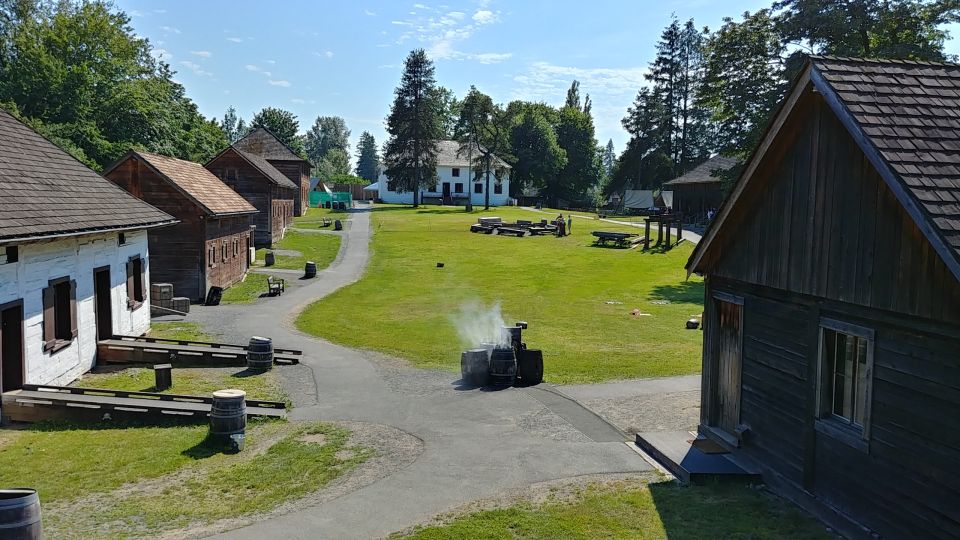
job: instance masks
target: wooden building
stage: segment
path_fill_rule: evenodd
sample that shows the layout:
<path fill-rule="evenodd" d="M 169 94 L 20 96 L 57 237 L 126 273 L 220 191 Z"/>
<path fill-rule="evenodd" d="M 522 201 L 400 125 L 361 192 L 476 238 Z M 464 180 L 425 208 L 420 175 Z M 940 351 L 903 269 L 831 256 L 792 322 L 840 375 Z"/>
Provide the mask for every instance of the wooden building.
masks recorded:
<path fill-rule="evenodd" d="M 158 230 L 149 236 L 149 248 L 152 258 L 152 281 L 173 283 L 175 294 L 202 301 L 212 286 L 226 288 L 242 279 L 251 262 L 253 219 L 258 210 L 200 164 L 141 151 L 131 151 L 104 172 L 104 176 L 135 196 L 179 219 L 177 225 Z"/>
<path fill-rule="evenodd" d="M 294 216 L 302 216 L 308 207 L 309 199 L 311 166 L 310 162 L 300 157 L 268 130 L 262 127 L 258 127 L 233 145 L 236 149 L 261 157 L 295 184 L 297 189 L 294 200 Z"/>
<path fill-rule="evenodd" d="M 0 393 L 18 389 L 24 384 L 68 384 L 95 364 L 98 339 L 109 338 L 116 334 L 142 334 L 150 330 L 149 293 L 150 258 L 148 252 L 147 230 L 175 223 L 174 218 L 123 191 L 0 109 L 0 324 Z"/>
<path fill-rule="evenodd" d="M 686 267 L 706 277 L 701 432 L 732 448 L 734 457 L 760 467 L 768 484 L 833 524 L 849 536 L 942 539 L 960 537 L 960 65 L 819 57 L 811 59 L 774 116 L 770 127 Z"/>
<path fill-rule="evenodd" d="M 254 219 L 254 243 L 256 247 L 270 247 L 282 238 L 287 227 L 291 226 L 298 186 L 262 157 L 244 151 L 231 145 L 208 162 L 205 167 L 234 191 L 243 197 L 258 211 Z"/>
<path fill-rule="evenodd" d="M 672 192 L 672 209 L 691 219 L 697 220 L 705 218 L 709 210 L 716 210 L 721 206 L 724 197 L 721 178 L 714 175 L 714 171 L 726 171 L 736 165 L 737 159 L 725 156 L 717 155 L 707 160 L 685 174 L 663 184 L 663 190 Z"/>

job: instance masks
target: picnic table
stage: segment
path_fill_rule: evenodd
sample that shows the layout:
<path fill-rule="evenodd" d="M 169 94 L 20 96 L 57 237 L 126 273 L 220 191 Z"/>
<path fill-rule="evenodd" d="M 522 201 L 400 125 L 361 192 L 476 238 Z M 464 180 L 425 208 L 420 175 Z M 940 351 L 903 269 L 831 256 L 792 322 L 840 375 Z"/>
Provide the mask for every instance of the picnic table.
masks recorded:
<path fill-rule="evenodd" d="M 596 238 L 594 244 L 604 246 L 611 242 L 620 247 L 626 247 L 635 243 L 634 239 L 637 238 L 638 241 L 642 241 L 637 234 L 606 231 L 594 231 L 590 234 Z"/>

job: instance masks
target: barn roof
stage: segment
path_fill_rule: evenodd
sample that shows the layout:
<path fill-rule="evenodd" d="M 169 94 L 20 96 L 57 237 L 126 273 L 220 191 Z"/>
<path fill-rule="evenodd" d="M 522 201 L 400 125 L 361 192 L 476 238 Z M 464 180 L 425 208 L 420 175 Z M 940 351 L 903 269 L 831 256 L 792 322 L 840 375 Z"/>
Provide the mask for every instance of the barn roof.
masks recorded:
<path fill-rule="evenodd" d="M 260 172 L 271 182 L 281 187 L 293 189 L 297 189 L 297 187 L 293 182 L 261 156 L 241 150 L 235 146 L 229 146 L 216 156 L 209 161 L 205 166 L 218 160 L 220 157 L 229 152 L 234 152 Z"/>
<path fill-rule="evenodd" d="M 4 111 L 0 110 L 0 241 L 8 241 L 72 235 L 102 231 L 153 227 L 177 222 L 173 217 L 134 197 L 98 174 Z"/>
<path fill-rule="evenodd" d="M 219 215 L 253 213 L 258 210 L 213 174 L 198 163 L 141 151 L 131 151 L 119 161 L 104 172 L 104 176 L 127 160 L 138 158 L 152 168 L 163 178 L 210 215 Z"/>
<path fill-rule="evenodd" d="M 734 158 L 720 155 L 710 158 L 685 174 L 674 179 L 664 183 L 665 186 L 671 186 L 693 184 L 719 183 L 723 180 L 717 176 L 712 176 L 713 170 L 728 170 L 736 165 L 738 160 Z"/>
<path fill-rule="evenodd" d="M 688 271 L 702 271 L 699 265 L 739 197 L 752 181 L 752 174 L 802 92 L 810 85 L 819 92 L 955 277 L 960 281 L 960 65 L 951 63 L 859 59 L 823 56 L 810 58 L 805 69 L 774 116 L 764 138 L 747 163 L 742 175 L 700 244 L 696 248 L 687 264 Z"/>
<path fill-rule="evenodd" d="M 233 146 L 238 149 L 261 157 L 268 160 L 285 161 L 305 161 L 271 132 L 263 127 L 258 127 L 252 131 L 246 136 L 234 143 Z"/>

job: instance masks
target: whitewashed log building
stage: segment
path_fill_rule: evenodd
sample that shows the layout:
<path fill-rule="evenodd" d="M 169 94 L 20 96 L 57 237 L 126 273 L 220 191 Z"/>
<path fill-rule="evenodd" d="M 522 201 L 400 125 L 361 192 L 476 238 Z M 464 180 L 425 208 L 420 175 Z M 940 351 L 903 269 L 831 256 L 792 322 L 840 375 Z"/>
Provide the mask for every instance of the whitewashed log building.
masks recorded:
<path fill-rule="evenodd" d="M 149 261 L 147 245 L 147 229 L 176 223 L 173 217 L 132 196 L 93 171 L 5 112 L 0 110 L 0 324 L 0 393 L 20 388 L 22 384 L 67 384 L 94 366 L 97 338 L 121 334 L 141 334 L 149 330 Z"/>

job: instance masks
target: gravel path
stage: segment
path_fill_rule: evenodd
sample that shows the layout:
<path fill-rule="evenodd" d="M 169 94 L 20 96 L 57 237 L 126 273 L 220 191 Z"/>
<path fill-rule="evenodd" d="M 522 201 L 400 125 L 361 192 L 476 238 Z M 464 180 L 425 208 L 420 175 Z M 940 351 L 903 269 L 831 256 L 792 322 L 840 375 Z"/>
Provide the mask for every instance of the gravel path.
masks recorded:
<path fill-rule="evenodd" d="M 411 368 L 408 363 L 373 352 L 343 347 L 299 332 L 292 325 L 293 318 L 308 304 L 360 278 L 367 265 L 371 210 L 354 210 L 337 259 L 314 279 L 299 282 L 296 289 L 280 297 L 264 298 L 249 306 L 196 307 L 188 317 L 230 341 L 244 342 L 252 335 L 271 335 L 276 346 L 304 350 L 303 365 L 294 369 L 278 367 L 296 404 L 290 415 L 293 421 L 319 420 L 345 422 L 360 429 L 367 425 L 387 426 L 421 441 L 415 451 L 406 437 L 383 436 L 384 451 L 407 457 L 372 465 L 374 482 L 351 484 L 334 494 L 307 501 L 288 512 L 223 534 L 222 538 L 379 538 L 476 500 L 492 498 L 542 482 L 587 475 L 648 473 L 652 468 L 621 439 L 596 442 L 598 433 L 619 433 L 607 422 L 566 399 L 557 401 L 563 410 L 555 410 L 536 392 L 551 389 L 550 385 L 489 391 L 459 385 L 458 376 L 448 372 Z M 619 395 L 608 389 L 597 400 L 630 399 L 629 391 L 621 388 Z M 611 423 L 625 430 L 611 410 L 606 412 Z M 565 395 L 580 399 L 562 386 Z M 598 401 L 595 411 L 607 411 Z M 593 440 L 584 431 L 595 434 Z"/>

